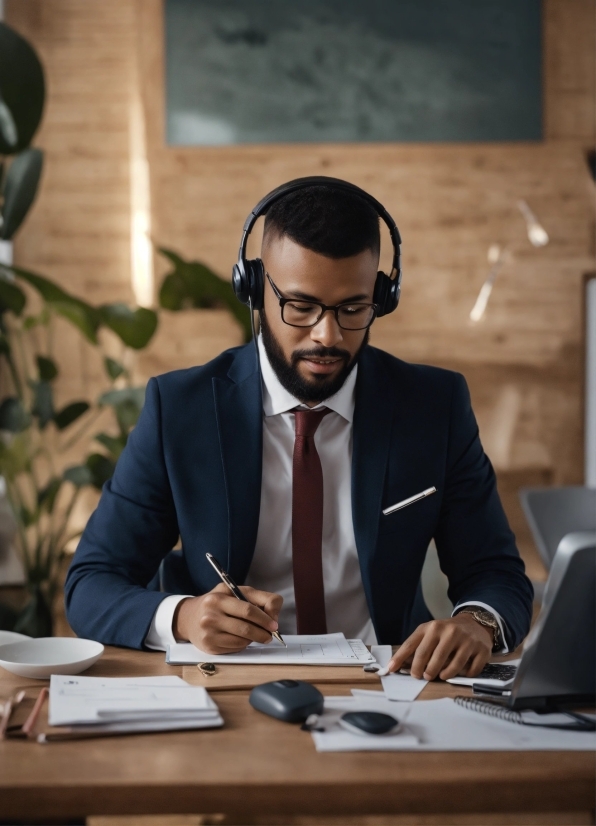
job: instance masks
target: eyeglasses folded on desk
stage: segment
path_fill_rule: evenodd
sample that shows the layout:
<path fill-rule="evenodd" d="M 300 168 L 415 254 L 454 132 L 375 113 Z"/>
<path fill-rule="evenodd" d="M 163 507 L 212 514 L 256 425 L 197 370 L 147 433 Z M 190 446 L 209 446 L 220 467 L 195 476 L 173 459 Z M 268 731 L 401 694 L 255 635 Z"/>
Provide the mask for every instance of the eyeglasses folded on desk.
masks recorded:
<path fill-rule="evenodd" d="M 177 676 L 130 678 L 105 678 L 52 675 L 49 692 L 49 707 L 47 717 L 41 713 L 45 689 L 35 697 L 26 697 L 14 707 L 6 726 L 6 738 L 36 739 L 38 743 L 138 733 L 197 729 L 223 726 L 223 720 L 215 703 L 204 688 L 190 685 Z"/>

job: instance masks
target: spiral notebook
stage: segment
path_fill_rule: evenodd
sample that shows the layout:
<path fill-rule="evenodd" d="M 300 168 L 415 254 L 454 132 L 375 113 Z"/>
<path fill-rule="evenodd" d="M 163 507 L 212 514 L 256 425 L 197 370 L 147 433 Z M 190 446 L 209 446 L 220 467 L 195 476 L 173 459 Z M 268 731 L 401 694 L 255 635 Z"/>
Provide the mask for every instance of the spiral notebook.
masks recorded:
<path fill-rule="evenodd" d="M 596 715 L 579 714 L 571 711 L 560 711 L 544 713 L 538 713 L 532 710 L 514 710 L 497 701 L 486 700 L 464 696 L 458 696 L 453 699 L 455 703 L 465 708 L 494 718 L 521 725 L 545 728 L 551 728 L 578 731 L 596 731 Z"/>

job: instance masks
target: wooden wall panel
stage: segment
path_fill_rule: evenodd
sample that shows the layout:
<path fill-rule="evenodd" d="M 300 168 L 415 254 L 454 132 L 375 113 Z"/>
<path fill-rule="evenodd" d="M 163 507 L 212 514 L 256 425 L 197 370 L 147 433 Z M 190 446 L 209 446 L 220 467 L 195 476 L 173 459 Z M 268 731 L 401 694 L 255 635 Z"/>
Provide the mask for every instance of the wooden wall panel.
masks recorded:
<path fill-rule="evenodd" d="M 404 291 L 399 312 L 375 324 L 373 342 L 401 357 L 460 369 L 468 378 L 485 443 L 496 464 L 510 517 L 519 528 L 528 560 L 530 543 L 515 502 L 516 488 L 525 483 L 574 483 L 582 480 L 580 283 L 582 272 L 594 266 L 594 189 L 584 158 L 585 149 L 594 144 L 595 115 L 594 86 L 596 0 L 544 0 L 545 142 L 530 144 L 460 144 L 280 145 L 203 148 L 167 147 L 164 143 L 163 15 L 159 0 L 7 0 L 6 19 L 36 46 L 46 69 L 50 98 L 37 142 L 47 153 L 42 193 L 16 245 L 17 262 L 57 278 L 64 286 L 94 301 L 131 300 L 129 115 L 132 96 L 142 95 L 151 179 L 153 242 L 203 260 L 227 276 L 234 261 L 243 219 L 262 194 L 284 180 L 309 173 L 342 176 L 372 191 L 395 215 L 404 239 Z M 150 349 L 136 363 L 139 377 L 204 361 L 239 340 L 238 330 L 222 312 L 166 317 Z M 61 352 L 68 369 L 61 390 L 65 397 L 98 385 L 99 365 L 96 356 L 65 332 Z M 486 251 L 492 242 L 509 245 L 512 259 L 499 276 L 485 321 L 473 328 L 466 320 L 487 270 Z M 529 245 L 516 201 L 525 197 L 552 236 L 550 246 L 538 251 Z M 157 281 L 165 271 L 165 261 L 156 259 Z"/>

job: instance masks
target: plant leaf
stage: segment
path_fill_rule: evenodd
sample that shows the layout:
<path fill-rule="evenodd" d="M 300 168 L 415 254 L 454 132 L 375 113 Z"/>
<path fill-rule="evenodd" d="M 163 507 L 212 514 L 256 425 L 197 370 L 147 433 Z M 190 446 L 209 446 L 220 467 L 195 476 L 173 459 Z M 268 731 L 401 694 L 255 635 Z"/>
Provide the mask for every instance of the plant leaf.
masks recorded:
<path fill-rule="evenodd" d="M 63 483 L 63 479 L 57 477 L 53 477 L 44 488 L 39 491 L 37 499 L 39 508 L 45 507 L 48 513 L 52 513 L 56 499 L 56 498 Z"/>
<path fill-rule="evenodd" d="M 112 459 L 117 460 L 125 447 L 127 439 L 122 435 L 115 437 L 105 433 L 97 433 L 94 438 L 107 449 Z"/>
<path fill-rule="evenodd" d="M 54 414 L 54 421 L 59 430 L 63 430 L 75 421 L 86 412 L 89 410 L 90 404 L 84 401 L 79 401 L 77 402 L 73 402 L 67 405 L 60 411 Z"/>
<path fill-rule="evenodd" d="M 40 379 L 43 381 L 52 381 L 58 374 L 58 369 L 54 361 L 50 358 L 38 355 L 36 358 Z"/>
<path fill-rule="evenodd" d="M 31 511 L 24 505 L 22 505 L 19 510 L 19 519 L 23 526 L 26 528 L 34 524 L 38 521 L 38 515 Z"/>
<path fill-rule="evenodd" d="M 30 271 L 15 266 L 8 268 L 14 274 L 34 287 L 48 305 L 56 312 L 78 327 L 79 329 L 91 343 L 97 344 L 97 331 L 101 323 L 101 319 L 97 310 L 87 303 L 71 295 L 48 279 Z"/>
<path fill-rule="evenodd" d="M 22 472 L 28 471 L 30 464 L 30 453 L 29 449 L 30 441 L 28 432 L 25 431 L 13 437 L 8 444 L 0 442 L 0 473 L 9 480 L 12 480 Z"/>
<path fill-rule="evenodd" d="M 124 344 L 135 349 L 143 349 L 154 335 L 158 322 L 157 314 L 152 310 L 140 307 L 134 311 L 123 302 L 100 306 L 99 311 L 102 322 L 120 337 Z"/>
<path fill-rule="evenodd" d="M 78 488 L 93 484 L 93 478 L 90 469 L 85 465 L 78 465 L 67 468 L 63 473 L 64 480 L 71 482 L 74 486 Z"/>
<path fill-rule="evenodd" d="M 127 435 L 137 422 L 144 403 L 145 387 L 137 387 L 135 388 L 125 388 L 118 390 L 112 390 L 102 394 L 98 400 L 99 405 L 108 405 L 113 407 L 115 412 L 119 427 L 123 436 Z"/>
<path fill-rule="evenodd" d="M 46 381 L 33 381 L 29 383 L 34 393 L 34 398 L 31 413 L 39 418 L 39 426 L 42 431 L 54 417 L 53 396 L 53 392 L 51 384 Z"/>
<path fill-rule="evenodd" d="M 26 295 L 16 284 L 10 283 L 0 276 L 0 313 L 10 309 L 16 316 L 20 316 L 26 304 Z"/>
<path fill-rule="evenodd" d="M 167 275 L 162 284 L 159 296 L 159 303 L 162 308 L 177 311 L 189 308 L 200 308 L 207 309 L 219 307 L 227 309 L 232 315 L 242 329 L 245 341 L 249 341 L 252 335 L 249 309 L 240 303 L 236 297 L 230 282 L 222 278 L 203 263 L 194 261 L 188 262 L 171 250 L 164 248 L 158 249 L 173 265 L 173 272 Z"/>
<path fill-rule="evenodd" d="M 3 208 L 3 223 L 0 229 L 0 238 L 7 240 L 12 239 L 33 203 L 37 192 L 43 164 L 43 154 L 40 149 L 30 148 L 21 152 L 15 157 L 7 171 L 3 188 L 4 203 Z"/>
<path fill-rule="evenodd" d="M 119 362 L 109 357 L 104 357 L 104 365 L 106 372 L 111 379 L 115 380 L 127 372 L 124 366 Z"/>
<path fill-rule="evenodd" d="M 43 110 L 45 91 L 43 71 L 39 59 L 30 44 L 19 34 L 4 23 L 0 23 L 0 86 L 3 98 L 16 125 L 18 140 L 16 146 L 12 146 L 0 134 L 0 154 L 12 154 L 25 148 L 29 145 L 40 122 Z"/>
<path fill-rule="evenodd" d="M 96 453 L 88 456 L 85 464 L 91 473 L 92 479 L 92 483 L 97 489 L 101 490 L 105 482 L 112 477 L 115 467 L 115 462 L 101 454 Z"/>
<path fill-rule="evenodd" d="M 10 397 L 5 399 L 0 405 L 0 430 L 5 430 L 14 433 L 18 433 L 27 429 L 31 422 L 31 418 L 19 399 L 15 397 Z"/>

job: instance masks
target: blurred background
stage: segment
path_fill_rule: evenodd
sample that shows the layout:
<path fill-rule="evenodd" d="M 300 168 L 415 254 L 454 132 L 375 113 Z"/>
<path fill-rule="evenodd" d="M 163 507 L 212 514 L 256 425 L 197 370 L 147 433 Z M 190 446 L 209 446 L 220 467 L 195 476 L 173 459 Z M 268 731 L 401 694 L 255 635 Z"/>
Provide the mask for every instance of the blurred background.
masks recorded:
<path fill-rule="evenodd" d="M 542 583 L 547 573 L 520 507 L 517 492 L 525 488 L 596 485 L 596 337 L 594 176 L 596 0 L 299 0 L 5 0 L 0 6 L 0 155 L 4 160 L 0 237 L 0 471 L 4 480 L 0 502 L 0 626 L 28 633 L 66 632 L 59 608 L 61 578 L 81 531 L 138 415 L 149 376 L 200 363 L 247 339 L 247 316 L 231 295 L 229 280 L 246 214 L 265 193 L 286 180 L 315 173 L 344 178 L 370 191 L 395 217 L 403 238 L 403 290 L 399 311 L 374 323 L 372 343 L 401 358 L 456 369 L 468 379 L 484 445 L 497 470 L 500 492 L 531 578 Z"/>

